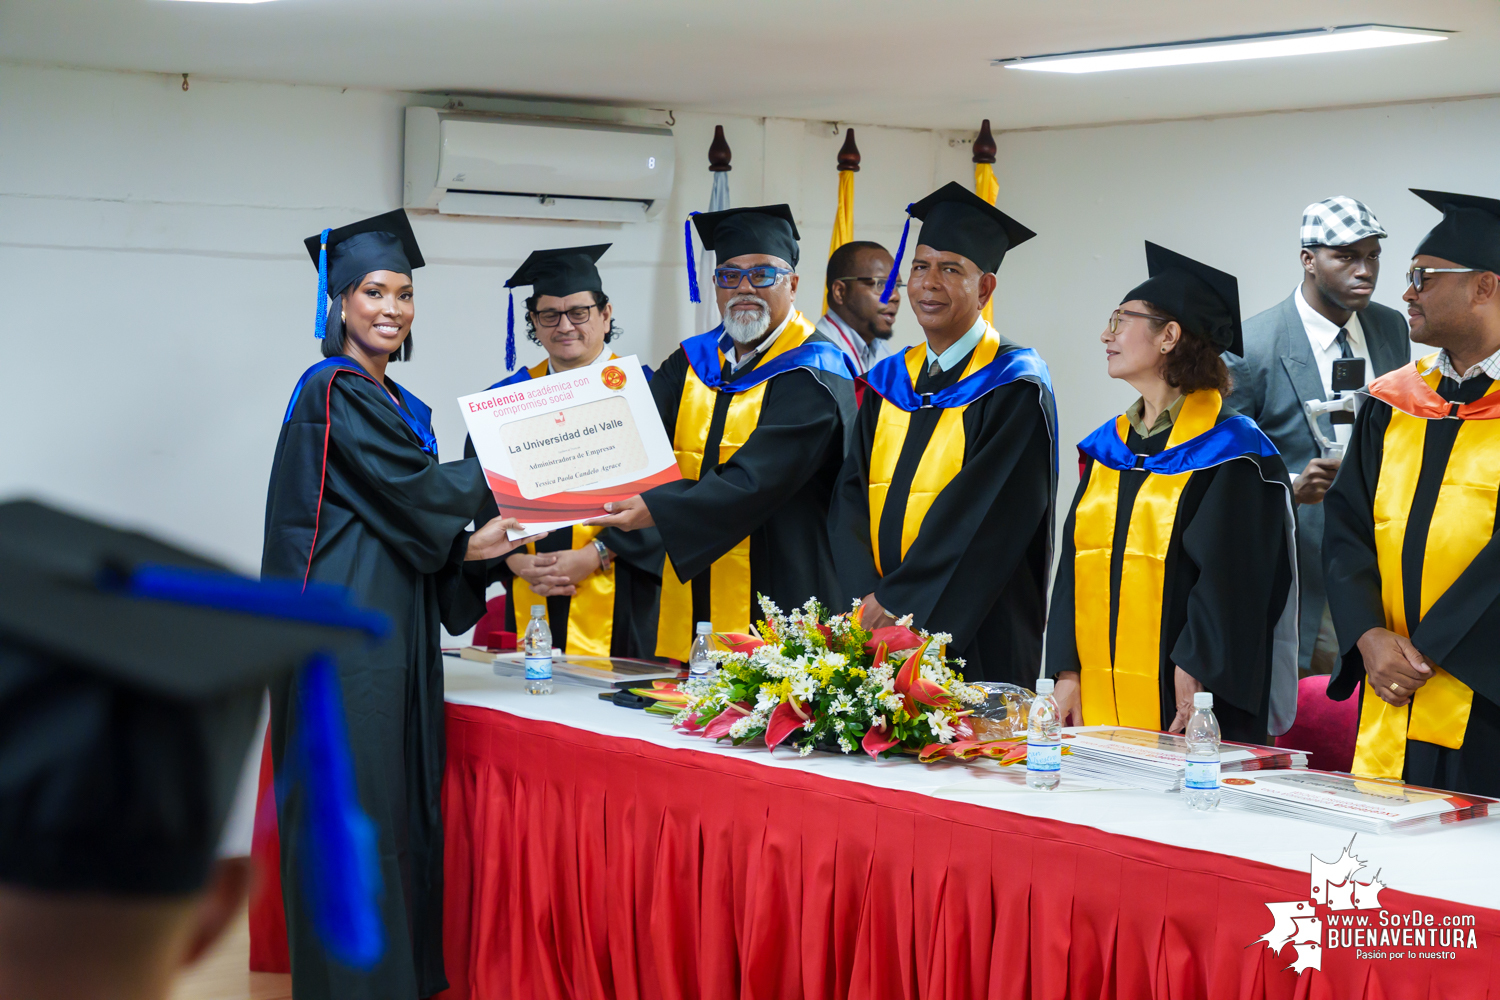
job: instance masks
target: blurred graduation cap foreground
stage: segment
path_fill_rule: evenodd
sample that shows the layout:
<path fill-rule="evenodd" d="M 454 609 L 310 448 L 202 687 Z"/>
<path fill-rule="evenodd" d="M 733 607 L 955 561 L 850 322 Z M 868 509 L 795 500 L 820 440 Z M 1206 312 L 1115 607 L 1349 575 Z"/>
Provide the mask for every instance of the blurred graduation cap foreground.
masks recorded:
<path fill-rule="evenodd" d="M 301 785 L 312 806 L 298 835 L 321 862 L 305 873 L 316 912 L 310 915 L 330 951 L 351 966 L 368 967 L 384 952 L 384 942 L 374 903 L 379 890 L 373 827 L 358 806 L 333 656 L 388 633 L 386 616 L 351 605 L 342 587 L 241 577 L 206 559 L 141 534 L 123 531 L 26 500 L 0 504 L 0 882 L 42 891 L 133 896 L 181 895 L 199 890 L 207 879 L 257 723 L 266 683 L 296 673 L 299 709 L 292 760 L 283 762 L 282 779 Z"/>

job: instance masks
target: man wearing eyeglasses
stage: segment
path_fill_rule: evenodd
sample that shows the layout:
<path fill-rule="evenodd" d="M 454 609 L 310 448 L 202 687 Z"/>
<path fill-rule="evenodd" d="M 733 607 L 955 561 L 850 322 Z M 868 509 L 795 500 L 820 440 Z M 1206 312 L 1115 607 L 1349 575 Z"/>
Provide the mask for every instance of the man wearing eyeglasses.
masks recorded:
<path fill-rule="evenodd" d="M 665 549 L 656 649 L 657 655 L 687 661 L 696 622 L 710 621 L 717 632 L 744 631 L 761 615 L 755 600 L 761 594 L 788 611 L 813 597 L 834 608 L 839 594 L 826 528 L 830 498 L 854 415 L 853 366 L 846 356 L 794 308 L 799 253 L 797 229 L 788 205 L 776 205 L 699 214 L 693 220 L 705 248 L 716 252 L 715 286 L 723 323 L 716 329 L 686 340 L 657 371 L 650 386 L 677 456 L 682 479 L 606 507 L 612 514 L 587 522 L 632 532 L 655 525 Z"/>
<path fill-rule="evenodd" d="M 1500 199 L 1413 190 L 1444 216 L 1416 249 L 1405 290 L 1412 340 L 1438 350 L 1371 382 L 1339 474 L 1327 494 L 1323 557 L 1328 596 L 1344 656 L 1327 692 L 1340 701 L 1359 690 L 1361 711 L 1352 772 L 1462 792 L 1500 795 L 1500 663 L 1495 654 L 1500 628 L 1500 542 L 1496 535 L 1500 463 Z"/>
<path fill-rule="evenodd" d="M 982 310 L 996 288 L 996 273 L 1006 252 L 1036 234 L 955 182 L 907 208 L 913 218 L 923 220 L 908 278 L 908 298 L 926 340 L 877 364 L 865 377 L 867 388 L 839 483 L 829 529 L 845 599 L 861 600 L 861 619 L 867 628 L 887 626 L 909 614 L 917 627 L 947 635 L 948 655 L 963 658 L 965 679 L 1034 684 L 1040 670 L 1056 484 L 1055 409 L 1047 367 L 1036 353 L 1007 339 L 983 319 Z"/>
<path fill-rule="evenodd" d="M 515 633 L 533 605 L 543 604 L 554 641 L 566 652 L 583 656 L 653 657 L 661 540 L 652 529 L 612 546 L 606 545 L 597 527 L 576 525 L 560 529 L 492 564 L 485 583 L 502 582 L 507 592 L 503 630 Z M 524 300 L 527 338 L 545 349 L 547 357 L 529 368 L 522 368 L 490 388 L 496 388 L 588 366 L 617 357 L 607 346 L 619 333 L 608 296 L 604 293 L 597 263 L 610 244 L 534 251 L 506 283 L 507 288 L 531 285 L 533 294 Z M 500 513 L 492 498 L 481 524 Z M 466 455 L 474 455 L 472 443 L 466 440 Z"/>
<path fill-rule="evenodd" d="M 892 353 L 889 343 L 900 304 L 900 292 L 895 290 L 888 301 L 881 302 L 882 292 L 894 262 L 889 252 L 880 244 L 869 241 L 852 241 L 839 247 L 830 255 L 826 273 L 827 311 L 817 324 L 817 330 L 849 355 L 860 375 L 867 373 L 876 363 Z M 895 288 L 903 287 L 898 279 Z"/>
<path fill-rule="evenodd" d="M 1388 235 L 1369 207 L 1351 197 L 1337 196 L 1306 206 L 1301 221 L 1301 282 L 1285 300 L 1243 322 L 1244 356 L 1225 355 L 1234 384 L 1225 404 L 1254 420 L 1276 446 L 1292 475 L 1298 522 L 1297 554 L 1300 591 L 1299 673 L 1330 674 L 1338 663 L 1338 644 L 1324 591 L 1321 554 L 1324 514 L 1321 502 L 1339 467 L 1339 453 L 1324 454 L 1306 418 L 1303 402 L 1333 399 L 1333 362 L 1346 358 L 1366 359 L 1366 380 L 1393 370 L 1411 359 L 1406 323 L 1398 311 L 1371 301 L 1380 271 L 1381 242 Z M 1352 423 L 1332 423 L 1327 413 L 1316 418 L 1323 436 L 1341 448 L 1349 441 Z"/>

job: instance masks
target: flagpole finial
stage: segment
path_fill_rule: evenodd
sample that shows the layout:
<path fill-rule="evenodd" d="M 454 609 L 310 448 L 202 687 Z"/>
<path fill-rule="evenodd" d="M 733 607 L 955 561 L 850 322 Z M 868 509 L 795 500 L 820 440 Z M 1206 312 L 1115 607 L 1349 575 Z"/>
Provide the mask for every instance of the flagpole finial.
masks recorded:
<path fill-rule="evenodd" d="M 856 145 L 854 132 L 853 128 L 848 128 L 844 142 L 837 155 L 838 171 L 852 171 L 856 172 L 860 170 L 861 155 Z"/>
<path fill-rule="evenodd" d="M 996 141 L 992 133 L 989 119 L 984 119 L 972 147 L 972 159 L 974 163 L 982 163 L 995 164 L 998 147 Z"/>
<path fill-rule="evenodd" d="M 709 168 L 711 172 L 726 172 L 731 170 L 731 159 L 732 153 L 725 137 L 722 125 L 716 125 L 713 139 L 708 150 Z"/>

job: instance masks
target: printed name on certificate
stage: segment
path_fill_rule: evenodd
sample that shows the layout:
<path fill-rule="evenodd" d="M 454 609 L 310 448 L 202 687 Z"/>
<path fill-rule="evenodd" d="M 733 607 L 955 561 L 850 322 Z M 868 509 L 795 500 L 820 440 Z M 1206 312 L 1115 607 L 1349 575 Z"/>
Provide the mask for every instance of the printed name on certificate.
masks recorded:
<path fill-rule="evenodd" d="M 525 499 L 536 499 L 609 478 L 636 473 L 647 467 L 646 451 L 627 401 L 618 395 L 503 424 L 498 430 L 511 462 L 519 492 Z"/>

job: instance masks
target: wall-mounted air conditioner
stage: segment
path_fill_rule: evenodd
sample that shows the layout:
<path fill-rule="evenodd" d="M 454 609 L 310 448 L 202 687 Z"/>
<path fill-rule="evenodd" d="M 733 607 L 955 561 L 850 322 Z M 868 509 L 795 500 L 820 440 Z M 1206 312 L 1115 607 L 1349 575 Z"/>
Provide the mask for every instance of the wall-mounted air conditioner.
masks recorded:
<path fill-rule="evenodd" d="M 448 214 L 634 223 L 656 217 L 672 189 L 675 155 L 673 133 L 667 128 L 538 121 L 411 107 L 406 108 L 404 180 L 404 205 Z"/>

